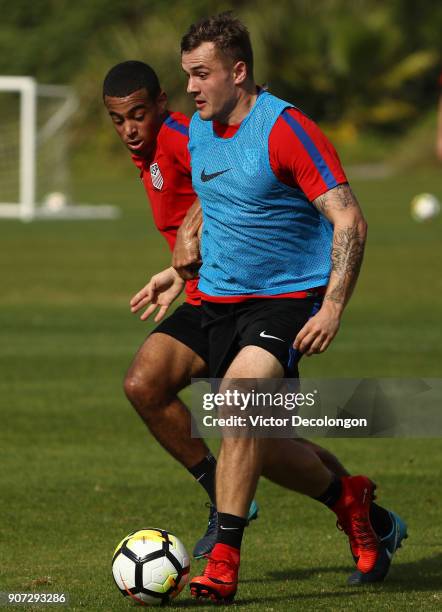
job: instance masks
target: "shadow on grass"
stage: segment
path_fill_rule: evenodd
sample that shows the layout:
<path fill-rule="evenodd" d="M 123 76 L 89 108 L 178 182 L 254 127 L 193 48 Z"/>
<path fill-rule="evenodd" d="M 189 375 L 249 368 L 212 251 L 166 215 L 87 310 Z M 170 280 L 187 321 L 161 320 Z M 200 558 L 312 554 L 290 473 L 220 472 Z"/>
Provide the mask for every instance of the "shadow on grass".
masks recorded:
<path fill-rule="evenodd" d="M 197 608 L 198 610 L 211 609 L 221 610 L 225 608 L 231 610 L 235 608 L 247 605 L 254 603 L 258 603 L 263 605 L 269 603 L 287 602 L 288 600 L 287 596 L 282 595 L 278 597 L 262 597 L 242 599 L 238 598 L 233 604 L 225 605 L 215 604 L 210 601 L 195 601 L 195 599 L 186 599 L 175 602 L 172 603 L 172 609 L 169 604 L 167 607 L 169 610 L 187 608 L 193 607 L 193 609 Z"/>
<path fill-rule="evenodd" d="M 383 590 L 394 592 L 396 591 L 439 590 L 442 583 L 442 552 L 436 555 L 419 560 L 403 563 L 394 563 L 385 582 L 377 585 L 365 585 L 370 587 L 377 586 L 381 586 Z M 336 573 L 346 572 L 349 576 L 353 571 L 351 567 L 345 566 L 330 566 L 326 567 L 298 568 L 289 568 L 284 571 L 278 571 L 268 572 L 265 579 L 272 581 L 298 580 L 300 581 L 307 580 L 319 574 Z M 254 582 L 253 579 L 248 582 Z"/>
<path fill-rule="evenodd" d="M 347 590 L 338 592 L 334 591 L 326 592 L 317 592 L 305 594 L 299 594 L 293 595 L 283 594 L 276 596 L 270 596 L 260 595 L 255 598 L 250 597 L 242 598 L 240 594 L 233 604 L 228 605 L 229 610 L 253 604 L 258 604 L 262 606 L 281 603 L 288 604 L 292 603 L 295 604 L 298 600 L 315 599 L 320 599 L 345 595 L 350 597 L 359 595 L 361 591 L 355 590 Z M 173 602 L 171 610 L 175 609 L 193 607 L 197 606 L 200 611 L 206 607 L 212 609 L 214 604 L 211 602 L 207 603 L 204 601 L 197 602 L 193 599 L 186 599 L 181 601 Z M 226 606 L 216 606 L 217 611 L 228 607 Z"/>
<path fill-rule="evenodd" d="M 363 593 L 367 588 L 379 590 L 388 593 L 412 591 L 426 591 L 439 590 L 442 583 L 442 552 L 431 557 L 416 561 L 405 563 L 396 563 L 392 568 L 386 582 L 362 587 L 349 587 L 343 582 L 336 583 L 336 587 L 345 587 L 346 590 L 320 591 L 318 582 L 318 590 L 310 593 L 289 594 L 274 596 L 261 595 L 255 598 L 243 598 L 239 595 L 232 608 L 236 608 L 253 604 L 268 605 L 282 603 L 287 604 L 309 599 L 315 599 L 322 600 L 339 596 L 356 597 Z M 327 567 L 297 568 L 289 568 L 283 571 L 268 572 L 264 579 L 249 579 L 241 580 L 240 584 L 265 583 L 275 581 L 287 582 L 287 580 L 304 581 L 315 577 L 319 578 L 318 574 L 343 573 L 349 576 L 352 570 L 350 566 L 331 566 Z M 195 607 L 196 603 L 193 599 L 188 598 L 171 603 L 175 609 Z M 198 606 L 199 610 L 210 605 L 202 602 Z M 216 608 L 220 611 L 224 606 Z"/>

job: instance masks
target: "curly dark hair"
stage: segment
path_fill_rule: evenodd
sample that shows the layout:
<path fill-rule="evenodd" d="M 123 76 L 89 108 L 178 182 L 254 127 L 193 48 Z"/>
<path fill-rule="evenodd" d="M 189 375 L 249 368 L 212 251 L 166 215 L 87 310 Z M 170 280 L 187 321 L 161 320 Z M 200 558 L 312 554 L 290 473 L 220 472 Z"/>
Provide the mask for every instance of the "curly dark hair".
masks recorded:
<path fill-rule="evenodd" d="M 247 72 L 249 77 L 253 78 L 253 51 L 248 30 L 244 24 L 232 15 L 232 11 L 227 11 L 222 13 L 202 20 L 190 26 L 188 31 L 183 37 L 181 43 L 181 53 L 189 52 L 195 49 L 205 42 L 213 42 L 216 49 L 235 62 L 240 61 L 244 61 L 247 67 Z"/>

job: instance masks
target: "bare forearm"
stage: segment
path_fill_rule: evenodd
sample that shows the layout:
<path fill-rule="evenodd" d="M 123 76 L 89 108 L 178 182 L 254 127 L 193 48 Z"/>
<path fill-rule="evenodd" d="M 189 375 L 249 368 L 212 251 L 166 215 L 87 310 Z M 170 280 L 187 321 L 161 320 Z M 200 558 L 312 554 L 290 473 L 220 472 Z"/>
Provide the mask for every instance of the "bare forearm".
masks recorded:
<path fill-rule="evenodd" d="M 315 199 L 312 203 L 320 214 L 324 215 L 333 225 L 333 238 L 331 252 L 331 274 L 322 306 L 316 314 L 310 318 L 299 332 L 293 344 L 294 348 L 307 355 L 311 355 L 325 351 L 338 331 L 343 310 L 350 297 L 356 283 L 362 262 L 367 231 L 367 226 L 358 203 L 349 185 L 345 183 L 337 186 Z"/>
<path fill-rule="evenodd" d="M 200 203 L 199 199 L 196 199 L 193 205 L 189 208 L 183 221 L 178 231 L 184 238 L 189 239 L 199 236 L 198 235 L 199 230 L 202 224 L 202 212 Z"/>
<path fill-rule="evenodd" d="M 334 228 L 332 249 L 331 256 L 331 273 L 330 278 L 324 299 L 325 304 L 331 303 L 339 313 L 342 311 L 350 298 L 358 278 L 363 258 L 367 231 L 367 225 L 364 219 L 357 217 L 350 223 L 344 223 L 335 224 Z"/>
<path fill-rule="evenodd" d="M 327 192 L 312 202 L 318 211 L 326 217 L 333 225 L 333 238 L 331 254 L 331 274 L 324 300 L 324 307 L 332 307 L 339 316 L 351 296 L 359 274 L 362 262 L 367 233 L 367 225 L 356 198 L 348 184 L 342 184 Z"/>
<path fill-rule="evenodd" d="M 187 213 L 177 233 L 177 238 L 173 254 L 172 263 L 173 266 L 181 277 L 186 280 L 197 277 L 199 268 L 201 264 L 200 249 L 200 231 L 202 227 L 202 213 L 199 200 L 197 199 Z"/>

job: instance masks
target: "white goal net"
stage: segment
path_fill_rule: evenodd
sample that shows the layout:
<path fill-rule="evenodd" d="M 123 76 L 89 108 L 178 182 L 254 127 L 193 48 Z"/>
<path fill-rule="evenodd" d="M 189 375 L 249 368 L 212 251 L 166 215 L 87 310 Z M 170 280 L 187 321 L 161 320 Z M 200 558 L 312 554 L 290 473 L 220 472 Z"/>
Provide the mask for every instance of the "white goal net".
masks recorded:
<path fill-rule="evenodd" d="M 114 218 L 118 216 L 118 208 L 106 205 L 81 205 L 72 203 L 69 162 L 69 122 L 78 107 L 78 101 L 71 87 L 37 84 L 34 79 L 27 77 L 0 77 L 0 218 L 18 218 L 27 221 L 37 218 L 62 219 Z"/>

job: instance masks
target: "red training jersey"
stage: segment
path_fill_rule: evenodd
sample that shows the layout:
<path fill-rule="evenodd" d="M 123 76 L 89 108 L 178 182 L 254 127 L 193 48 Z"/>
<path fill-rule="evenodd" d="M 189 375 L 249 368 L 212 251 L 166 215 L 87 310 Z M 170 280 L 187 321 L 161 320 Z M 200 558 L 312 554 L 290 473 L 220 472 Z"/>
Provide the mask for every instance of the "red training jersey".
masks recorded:
<path fill-rule="evenodd" d="M 190 157 L 188 150 L 188 129 L 190 121 L 184 114 L 176 112 L 169 112 L 161 127 L 157 136 L 155 148 L 150 159 L 132 155 L 132 160 L 140 171 L 140 177 L 142 181 L 151 206 L 154 222 L 157 228 L 167 241 L 171 252 L 175 246 L 177 231 L 190 207 L 197 197 L 192 188 Z M 196 305 L 201 304 L 201 295 L 197 288 L 198 279 L 186 281 L 186 302 Z"/>

